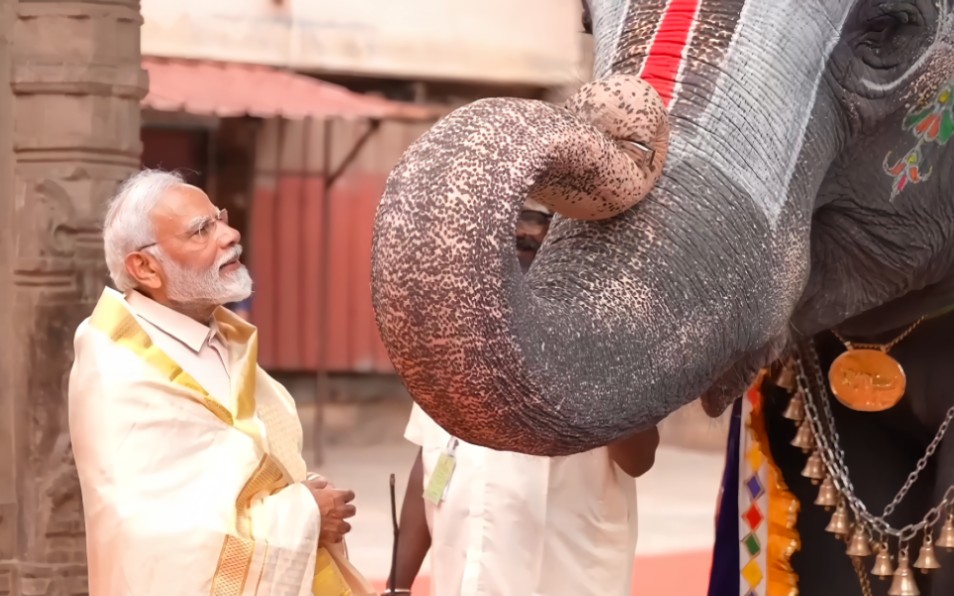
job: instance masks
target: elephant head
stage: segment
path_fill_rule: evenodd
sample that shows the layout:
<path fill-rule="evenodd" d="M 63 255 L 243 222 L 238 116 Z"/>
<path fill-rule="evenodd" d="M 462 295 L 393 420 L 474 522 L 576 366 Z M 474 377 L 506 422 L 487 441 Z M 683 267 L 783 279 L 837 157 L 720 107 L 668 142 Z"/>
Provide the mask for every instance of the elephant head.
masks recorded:
<path fill-rule="evenodd" d="M 518 99 L 483 99 L 451 113 L 409 148 L 390 176 L 375 222 L 372 289 L 379 329 L 395 366 L 415 400 L 446 429 L 464 440 L 493 448 L 545 455 L 569 454 L 599 446 L 646 427 L 700 396 L 708 413 L 717 415 L 796 337 L 816 333 L 914 294 L 948 299 L 954 252 L 954 92 L 954 11 L 951 0 L 588 0 L 586 9 L 593 28 L 597 80 L 619 73 L 636 75 L 654 87 L 669 114 L 668 156 L 658 182 L 639 204 L 605 218 L 580 220 L 580 196 L 598 203 L 633 182 L 609 166 L 626 145 L 588 121 L 587 112 Z M 513 232 L 516 213 L 527 196 L 539 196 L 559 213 L 531 269 L 523 276 L 514 255 Z"/>

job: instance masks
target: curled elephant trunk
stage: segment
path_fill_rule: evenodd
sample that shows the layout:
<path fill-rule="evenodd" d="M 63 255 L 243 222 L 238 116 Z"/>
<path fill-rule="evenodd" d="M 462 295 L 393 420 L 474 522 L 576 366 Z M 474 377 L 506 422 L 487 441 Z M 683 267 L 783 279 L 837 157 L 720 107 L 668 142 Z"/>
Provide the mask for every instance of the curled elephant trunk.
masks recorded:
<path fill-rule="evenodd" d="M 805 226 L 787 225 L 802 220 L 798 209 L 784 209 L 772 224 L 741 187 L 692 150 L 691 142 L 673 134 L 670 161 L 660 177 L 668 134 L 663 113 L 641 85 L 614 78 L 602 85 L 604 91 L 620 83 L 619 93 L 581 93 L 565 108 L 534 101 L 489 98 L 461 108 L 438 123 L 408 150 L 390 177 L 377 216 L 373 249 L 372 290 L 379 330 L 395 367 L 415 400 L 444 428 L 466 441 L 494 448 L 543 455 L 571 454 L 605 444 L 654 423 L 714 386 L 731 396 L 777 344 L 804 277 Z M 521 207 L 529 196 L 560 212 L 528 276 L 521 273 L 515 253 L 514 226 Z M 635 139 L 657 151 L 647 162 L 626 149 L 625 139 Z"/>

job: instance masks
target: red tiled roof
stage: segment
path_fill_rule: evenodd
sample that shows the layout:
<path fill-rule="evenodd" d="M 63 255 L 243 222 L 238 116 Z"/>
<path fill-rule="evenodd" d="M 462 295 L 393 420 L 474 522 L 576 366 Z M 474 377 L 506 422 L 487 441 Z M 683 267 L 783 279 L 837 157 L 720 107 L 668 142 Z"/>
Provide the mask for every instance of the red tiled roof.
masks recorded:
<path fill-rule="evenodd" d="M 426 107 L 355 93 L 341 86 L 300 74 L 260 65 L 151 57 L 143 57 L 142 65 L 149 75 L 149 90 L 142 102 L 143 106 L 154 110 L 224 117 L 250 116 L 264 118 L 281 117 L 291 119 L 372 119 L 423 120 L 435 117 L 435 113 Z"/>

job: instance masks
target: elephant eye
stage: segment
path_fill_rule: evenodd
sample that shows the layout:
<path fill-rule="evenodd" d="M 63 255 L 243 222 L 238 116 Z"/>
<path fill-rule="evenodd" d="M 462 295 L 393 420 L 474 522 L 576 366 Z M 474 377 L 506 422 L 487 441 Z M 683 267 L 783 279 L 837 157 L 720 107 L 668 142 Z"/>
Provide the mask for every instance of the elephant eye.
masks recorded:
<path fill-rule="evenodd" d="M 865 43 L 869 45 L 882 45 L 889 40 L 896 34 L 910 21 L 910 17 L 904 13 L 898 13 L 879 16 L 868 22 L 865 39 Z"/>
<path fill-rule="evenodd" d="M 925 20 L 916 3 L 909 1 L 879 2 L 873 14 L 863 22 L 863 27 L 858 40 L 862 59 L 871 67 L 877 69 L 891 69 L 905 63 L 911 58 L 910 54 L 920 31 L 924 29 Z"/>

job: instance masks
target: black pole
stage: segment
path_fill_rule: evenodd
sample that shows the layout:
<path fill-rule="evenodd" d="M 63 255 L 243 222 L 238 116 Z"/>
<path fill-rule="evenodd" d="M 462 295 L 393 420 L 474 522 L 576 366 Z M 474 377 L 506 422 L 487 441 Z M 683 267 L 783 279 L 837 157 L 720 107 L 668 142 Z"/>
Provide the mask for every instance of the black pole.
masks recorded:
<path fill-rule="evenodd" d="M 316 464 L 321 464 L 323 457 L 321 443 L 323 420 L 323 406 L 327 402 L 329 389 L 327 365 L 326 335 L 328 331 L 327 318 L 329 289 L 330 245 L 330 191 L 329 176 L 331 172 L 332 130 L 331 122 L 326 119 L 323 123 L 322 137 L 323 137 L 321 209 L 321 242 L 319 264 L 320 269 L 319 274 L 318 335 L 314 424 L 313 433 L 313 451 Z"/>
<path fill-rule="evenodd" d="M 390 500 L 393 534 L 391 569 L 388 582 L 388 590 L 393 593 L 396 589 L 396 569 L 398 546 L 399 528 L 396 505 L 395 484 L 395 475 L 392 473 L 389 478 Z"/>

